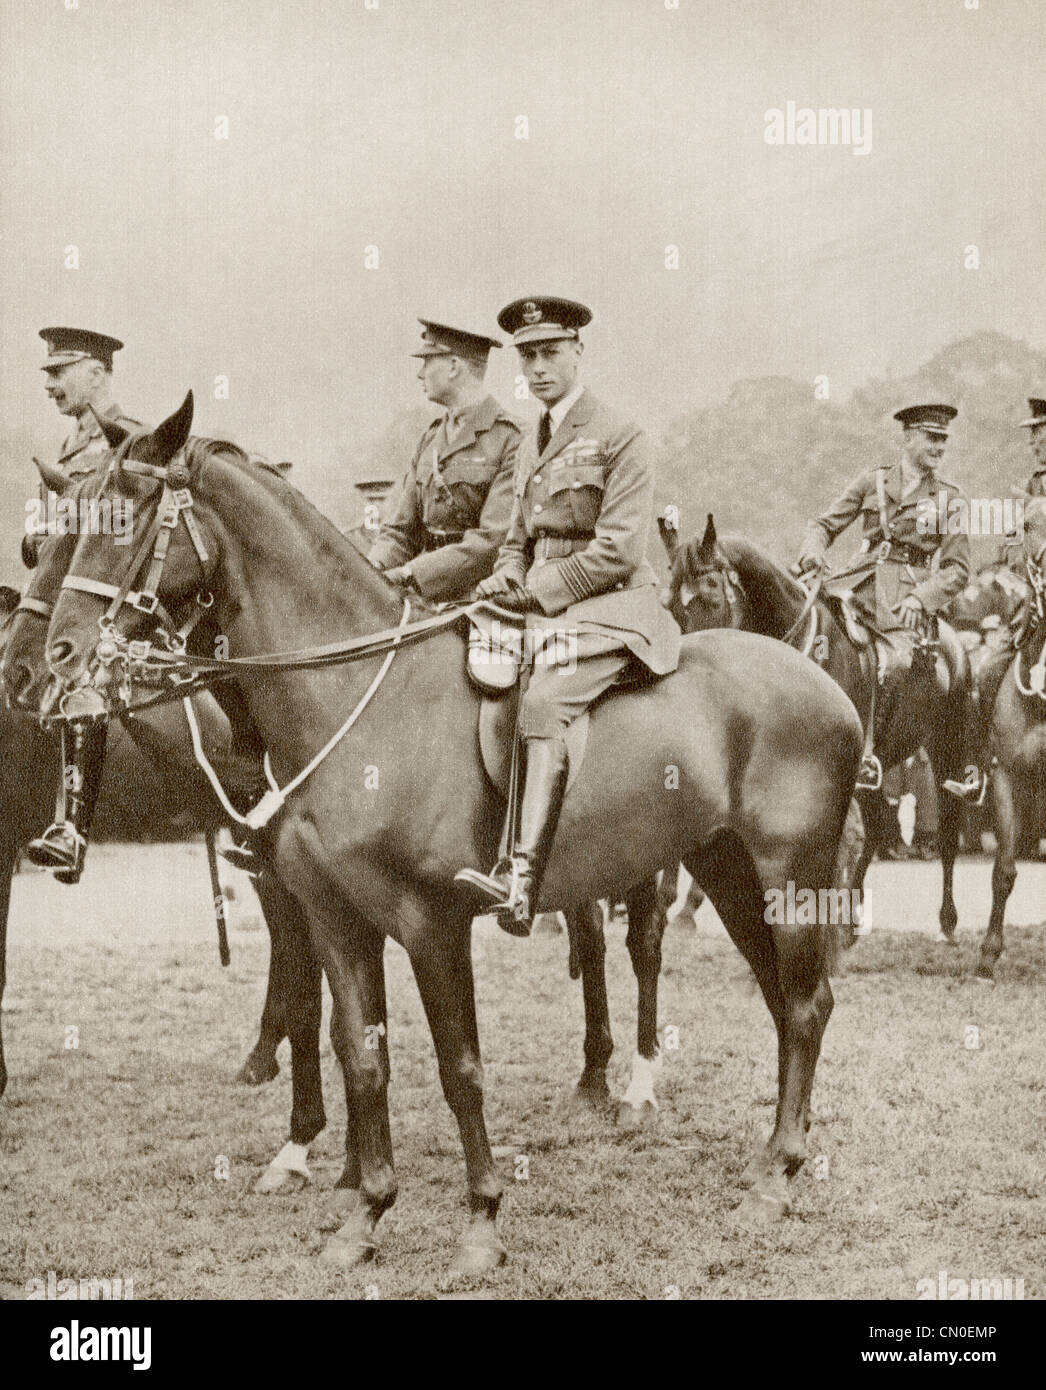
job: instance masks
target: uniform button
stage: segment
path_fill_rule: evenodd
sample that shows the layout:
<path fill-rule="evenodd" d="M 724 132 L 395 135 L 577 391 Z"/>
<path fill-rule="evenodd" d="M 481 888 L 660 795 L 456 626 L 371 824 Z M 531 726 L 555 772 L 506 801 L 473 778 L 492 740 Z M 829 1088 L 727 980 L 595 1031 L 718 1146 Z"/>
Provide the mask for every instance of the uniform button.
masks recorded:
<path fill-rule="evenodd" d="M 580 481 L 576 480 L 572 484 L 572 489 L 579 489 L 582 485 Z"/>
<path fill-rule="evenodd" d="M 540 513 L 543 509 L 541 503 L 535 503 L 533 510 L 536 513 Z"/>
<path fill-rule="evenodd" d="M 540 484 L 542 480 L 540 473 L 536 473 L 533 477 L 532 481 L 536 484 Z"/>
<path fill-rule="evenodd" d="M 615 590 L 623 590 L 623 582 L 619 582 L 615 584 Z"/>

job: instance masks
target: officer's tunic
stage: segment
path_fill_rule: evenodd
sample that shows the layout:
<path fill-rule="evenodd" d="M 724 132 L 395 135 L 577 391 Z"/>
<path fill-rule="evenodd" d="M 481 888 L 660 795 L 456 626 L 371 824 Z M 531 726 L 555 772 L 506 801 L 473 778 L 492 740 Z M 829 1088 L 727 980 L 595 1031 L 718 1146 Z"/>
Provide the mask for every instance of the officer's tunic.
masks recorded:
<path fill-rule="evenodd" d="M 644 553 L 653 511 L 653 476 L 646 436 L 584 390 L 539 455 L 536 429 L 526 436 L 519 449 L 511 521 L 494 569 L 524 586 L 541 611 L 527 620 L 545 643 L 546 661 L 539 655 L 522 702 L 519 726 L 524 737 L 560 737 L 565 728 L 636 661 L 650 673 L 663 676 L 677 668 L 680 644 L 680 629 L 659 601 L 656 577 Z"/>
<path fill-rule="evenodd" d="M 522 430 L 521 422 L 504 410 L 491 395 L 462 415 L 459 430 L 451 435 L 445 414 L 432 422 L 423 435 L 403 481 L 399 497 L 368 553 L 369 561 L 382 570 L 410 563 L 416 586 L 425 597 L 438 601 L 462 597 L 491 572 L 509 523 L 516 456 Z"/>
<path fill-rule="evenodd" d="M 79 420 L 77 427 L 64 441 L 56 464 L 67 476 L 78 478 L 94 472 L 100 462 L 108 456 L 110 447 L 94 415 L 88 410 Z M 133 430 L 141 428 L 141 422 L 123 414 L 119 406 L 114 403 L 104 413 L 105 417 Z"/>
<path fill-rule="evenodd" d="M 953 500 L 962 502 L 961 513 L 956 509 L 964 527 L 968 525 L 969 504 L 965 494 L 957 485 L 934 474 L 923 476 L 904 498 L 900 461 L 884 471 L 885 509 L 888 535 L 883 532 L 875 468 L 863 471 L 837 500 L 809 525 L 800 553 L 819 557 L 835 537 L 860 516 L 864 538 L 860 554 L 849 568 L 826 581 L 828 592 L 850 591 L 868 608 L 878 626 L 885 630 L 899 626 L 897 609 L 906 595 L 915 594 L 928 614 L 938 614 L 967 583 L 971 569 L 968 531 L 953 533 L 944 529 L 957 524 L 948 514 Z"/>

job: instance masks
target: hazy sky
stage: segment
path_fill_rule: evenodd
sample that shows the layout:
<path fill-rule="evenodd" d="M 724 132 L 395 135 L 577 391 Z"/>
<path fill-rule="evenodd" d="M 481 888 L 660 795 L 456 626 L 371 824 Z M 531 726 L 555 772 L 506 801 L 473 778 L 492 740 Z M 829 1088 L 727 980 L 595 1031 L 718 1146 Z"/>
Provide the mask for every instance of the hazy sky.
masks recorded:
<path fill-rule="evenodd" d="M 55 322 L 90 326 L 122 336 L 116 396 L 133 413 L 158 420 L 193 386 L 200 429 L 297 462 L 306 487 L 341 458 L 351 464 L 398 409 L 421 399 L 411 358 L 419 313 L 494 333 L 497 308 L 521 294 L 566 293 L 593 306 L 585 366 L 593 387 L 655 428 L 681 410 L 719 398 L 739 376 L 828 374 L 835 395 L 875 374 L 907 371 L 955 336 L 987 326 L 1046 345 L 1046 225 L 1044 221 L 1046 6 L 1041 0 L 956 0 L 678 0 L 482 0 L 276 0 L 76 0 L 2 0 L 2 326 L 0 381 L 6 424 L 53 448 L 65 427 L 41 392 L 39 327 Z M 792 100 L 800 106 L 871 109 L 872 149 L 767 146 L 765 112 Z M 510 402 L 516 354 L 496 353 L 490 384 Z M 213 399 L 216 375 L 229 376 L 230 400 Z M 979 247 L 980 270 L 963 269 L 964 247 Z M 665 246 L 679 246 L 680 269 L 665 269 Z M 380 268 L 364 269 L 364 247 L 378 247 Z M 66 247 L 78 247 L 79 270 L 64 268 Z M 529 139 L 515 139 L 518 116 L 529 119 Z M 228 117 L 228 140 L 214 136 L 219 116 Z"/>

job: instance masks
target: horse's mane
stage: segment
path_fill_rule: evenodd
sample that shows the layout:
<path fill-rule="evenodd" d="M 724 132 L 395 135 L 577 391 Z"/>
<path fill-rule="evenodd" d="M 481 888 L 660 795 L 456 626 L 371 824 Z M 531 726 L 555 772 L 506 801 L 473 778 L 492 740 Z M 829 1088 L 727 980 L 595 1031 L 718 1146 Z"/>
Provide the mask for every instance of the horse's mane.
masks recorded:
<path fill-rule="evenodd" d="M 363 555 L 323 512 L 317 507 L 273 465 L 254 458 L 236 444 L 225 440 L 191 437 L 186 444 L 186 461 L 191 471 L 209 459 L 220 458 L 246 474 L 276 499 L 284 510 L 308 529 L 318 526 L 321 532 L 321 542 L 336 559 L 349 562 L 351 568 L 357 569 L 362 561 L 366 572 L 375 579 L 381 579 L 390 596 L 395 596 L 394 587 L 382 578 L 380 572 L 369 565 Z"/>

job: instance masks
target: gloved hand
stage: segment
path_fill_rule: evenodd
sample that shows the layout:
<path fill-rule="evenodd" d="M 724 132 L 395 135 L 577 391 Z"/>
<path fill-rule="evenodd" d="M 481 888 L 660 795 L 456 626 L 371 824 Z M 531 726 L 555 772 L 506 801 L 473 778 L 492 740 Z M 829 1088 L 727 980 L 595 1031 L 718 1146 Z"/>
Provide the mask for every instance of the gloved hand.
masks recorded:
<path fill-rule="evenodd" d="M 915 594 L 909 594 L 902 601 L 896 610 L 903 626 L 908 629 L 914 629 L 919 626 L 925 614 L 925 610 L 921 600 Z"/>
<path fill-rule="evenodd" d="M 475 591 L 478 597 L 490 599 L 506 609 L 522 613 L 536 607 L 536 603 L 522 585 L 514 578 L 503 572 L 490 575 L 478 584 Z"/>
<path fill-rule="evenodd" d="M 475 587 L 476 596 L 482 598 L 498 598 L 511 592 L 510 581 L 506 574 L 496 572 L 481 580 Z"/>
<path fill-rule="evenodd" d="M 799 555 L 794 569 L 798 578 L 803 579 L 808 577 L 813 578 L 823 573 L 827 566 L 827 562 L 823 554 L 816 552 L 804 552 Z"/>
<path fill-rule="evenodd" d="M 391 583 L 397 587 L 405 590 L 411 587 L 414 581 L 412 572 L 405 566 L 391 568 L 383 571 L 384 577 Z"/>

